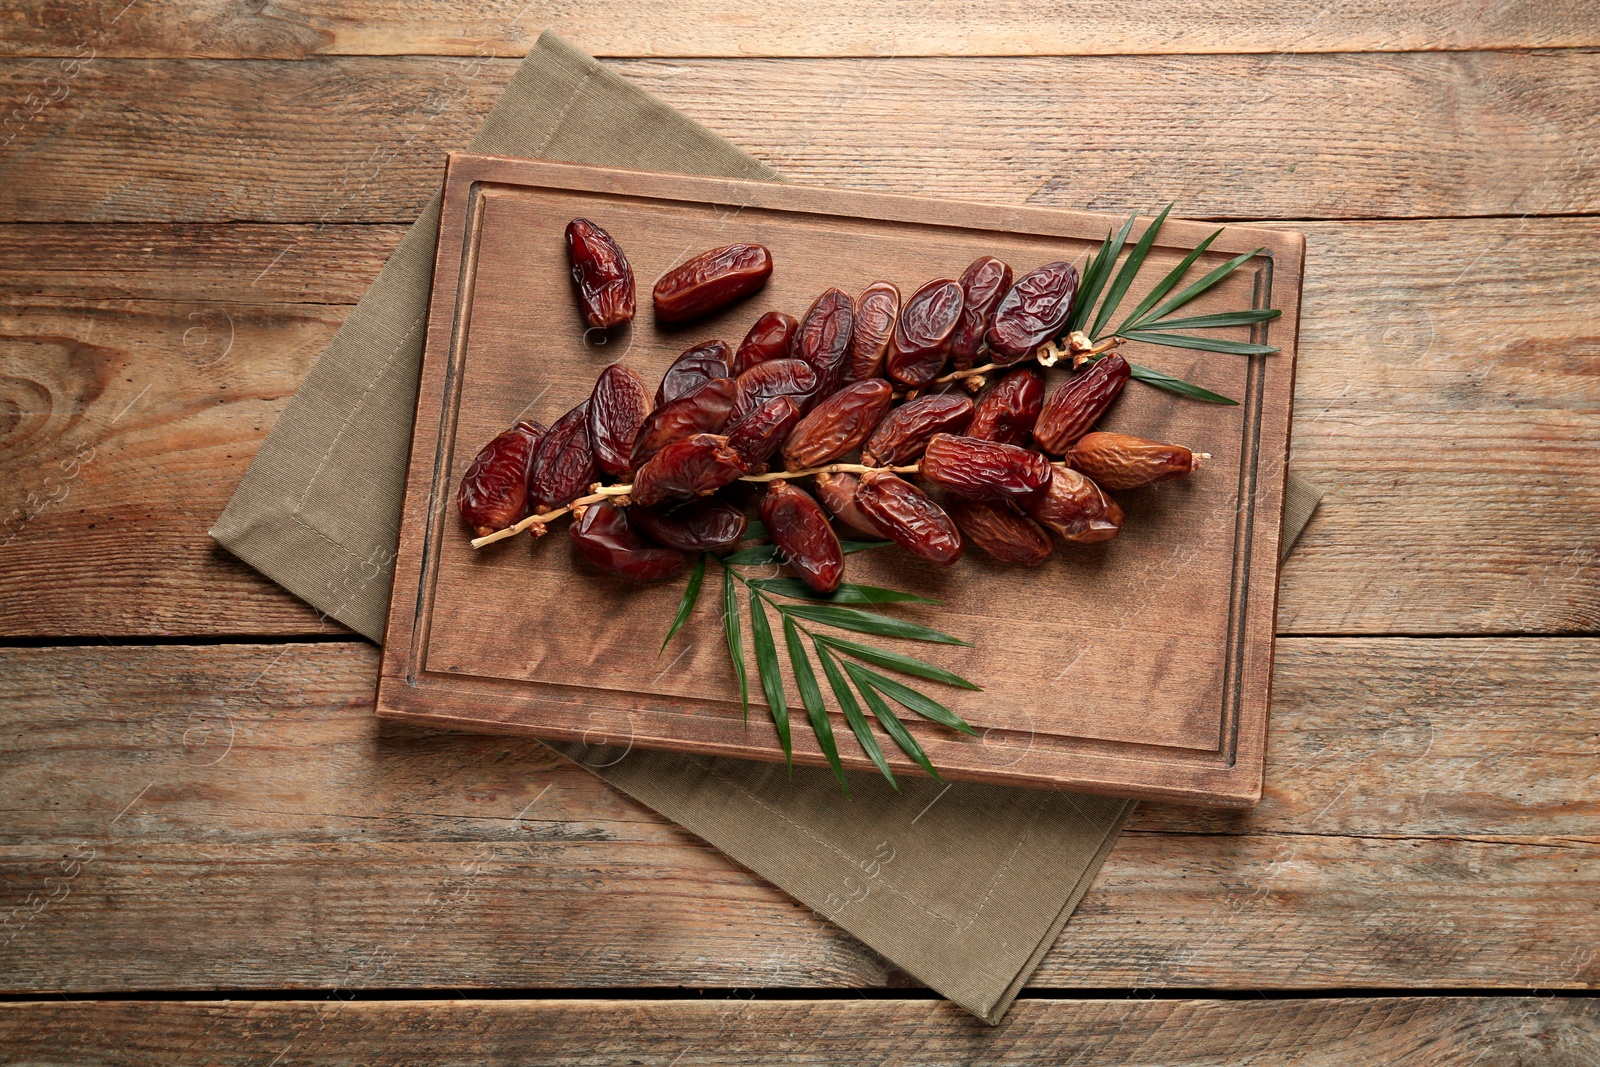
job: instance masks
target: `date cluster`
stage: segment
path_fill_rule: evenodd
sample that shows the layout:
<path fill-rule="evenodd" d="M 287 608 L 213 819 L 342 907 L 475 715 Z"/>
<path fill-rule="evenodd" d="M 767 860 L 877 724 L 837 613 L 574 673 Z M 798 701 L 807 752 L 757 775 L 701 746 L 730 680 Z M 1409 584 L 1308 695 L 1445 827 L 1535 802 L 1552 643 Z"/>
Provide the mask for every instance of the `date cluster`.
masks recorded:
<path fill-rule="evenodd" d="M 1124 512 L 1106 493 L 1186 476 L 1201 457 L 1182 446 L 1092 430 L 1130 378 L 1128 363 L 1112 351 L 1048 391 L 1035 355 L 1063 332 L 1078 285 L 1078 271 L 1066 262 L 1051 262 L 1015 279 L 1010 265 L 984 255 L 958 278 L 930 281 L 905 298 L 893 283 L 877 281 L 855 295 L 830 287 L 798 318 L 774 309 L 758 317 L 737 347 L 709 339 L 682 352 L 652 391 L 636 371 L 620 362 L 601 371 L 589 397 L 548 427 L 522 420 L 483 447 L 463 477 L 456 499 L 463 521 L 482 537 L 522 523 L 542 535 L 545 521 L 571 511 L 570 539 L 579 556 L 604 571 L 642 582 L 671 578 L 699 553 L 729 548 L 746 536 L 752 491 L 764 528 L 796 574 L 819 593 L 838 589 L 846 562 L 837 529 L 891 541 L 919 558 L 949 566 L 970 542 L 998 561 L 1036 567 L 1052 554 L 1052 539 L 1089 544 L 1117 536 Z M 687 323 L 761 290 L 774 268 L 771 254 L 757 244 L 711 248 L 668 271 L 654 285 L 652 301 L 659 322 Z M 574 286 L 589 326 L 609 330 L 635 314 L 634 277 L 621 246 L 597 224 L 577 218 L 565 230 Z M 1000 373 L 973 399 L 958 389 L 935 391 L 977 368 Z M 810 493 L 794 482 L 813 478 Z"/>

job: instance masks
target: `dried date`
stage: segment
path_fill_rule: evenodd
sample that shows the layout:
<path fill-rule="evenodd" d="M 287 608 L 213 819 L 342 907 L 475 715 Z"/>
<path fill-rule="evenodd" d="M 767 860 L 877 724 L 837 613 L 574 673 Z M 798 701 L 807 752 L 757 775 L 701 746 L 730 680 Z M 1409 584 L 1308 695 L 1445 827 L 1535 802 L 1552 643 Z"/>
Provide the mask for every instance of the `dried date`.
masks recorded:
<path fill-rule="evenodd" d="M 792 340 L 792 356 L 809 364 L 818 375 L 818 397 L 826 397 L 836 389 L 844 377 L 854 329 L 854 302 L 848 294 L 837 288 L 830 288 L 817 298 L 801 319 Z"/>
<path fill-rule="evenodd" d="M 655 405 L 658 407 L 690 394 L 711 380 L 730 378 L 729 349 L 723 341 L 714 339 L 691 348 L 682 353 L 665 372 L 656 392 Z"/>
<path fill-rule="evenodd" d="M 1070 465 L 1085 474 L 1102 487 L 1115 490 L 1132 489 L 1185 476 L 1199 466 L 1198 456 L 1185 446 L 1163 443 L 1117 433 L 1098 432 L 1085 435 L 1073 445 L 1066 457 Z"/>
<path fill-rule="evenodd" d="M 588 325 L 595 328 L 608 328 L 633 319 L 635 312 L 635 286 L 632 270 L 620 246 L 604 229 L 583 217 L 569 222 L 565 232 L 566 248 L 573 280 Z"/>
<path fill-rule="evenodd" d="M 634 528 L 624 510 L 606 502 L 584 507 L 569 531 L 570 539 L 579 555 L 598 569 L 634 581 L 647 582 L 662 581 L 673 577 L 687 564 L 688 556 L 682 551 L 652 544 Z"/>
<path fill-rule="evenodd" d="M 853 501 L 865 517 L 887 537 L 916 556 L 946 566 L 953 564 L 962 554 L 962 541 L 955 524 L 941 507 L 911 484 L 891 473 L 881 471 L 864 474 Z"/>
<path fill-rule="evenodd" d="M 903 465 L 919 456 L 931 438 L 938 433 L 962 433 L 971 421 L 974 407 L 970 398 L 956 394 L 939 394 L 918 398 L 890 410 L 874 430 L 863 449 L 863 462 L 872 466 Z"/>
<path fill-rule="evenodd" d="M 775 396 L 790 396 L 803 411 L 808 408 L 818 388 L 817 376 L 812 367 L 804 361 L 795 359 L 781 359 L 757 364 L 734 379 L 735 392 L 731 419 L 736 422 Z"/>
<path fill-rule="evenodd" d="M 870 285 L 857 296 L 854 305 L 854 326 L 849 357 L 844 377 L 845 382 L 859 381 L 879 376 L 899 316 L 901 293 L 892 283 L 879 281 Z"/>
<path fill-rule="evenodd" d="M 844 387 L 816 405 L 796 426 L 783 447 L 783 454 L 790 469 L 808 468 L 831 462 L 860 447 L 881 420 L 891 403 L 892 387 L 883 379 L 868 379 Z"/>
<path fill-rule="evenodd" d="M 1043 489 L 1051 479 L 1051 466 L 1046 456 L 1029 449 L 970 437 L 941 433 L 931 438 L 920 461 L 920 473 L 923 478 L 949 492 L 973 500 L 997 500 L 1025 496 Z"/>
<path fill-rule="evenodd" d="M 950 352 L 956 370 L 971 369 L 984 345 L 986 333 L 993 321 L 996 308 L 1012 287 L 1013 273 L 1009 265 L 993 256 L 983 256 L 972 262 L 959 280 L 963 293 L 963 307 L 959 321 L 950 339 Z"/>
<path fill-rule="evenodd" d="M 853 473 L 825 473 L 817 476 L 815 480 L 816 495 L 830 513 L 848 528 L 861 535 L 875 539 L 885 539 L 884 534 L 856 507 L 854 499 L 860 485 L 860 476 Z"/>
<path fill-rule="evenodd" d="M 1117 398 L 1130 377 L 1130 368 L 1120 354 L 1110 353 L 1097 360 L 1091 367 L 1058 386 L 1046 399 L 1033 431 L 1035 442 L 1041 449 L 1053 455 L 1063 456 L 1080 437 L 1087 433 Z"/>
<path fill-rule="evenodd" d="M 590 441 L 588 413 L 588 400 L 568 411 L 552 426 L 540 445 L 529 476 L 529 493 L 534 511 L 539 512 L 562 507 L 583 494 L 598 474 Z"/>
<path fill-rule="evenodd" d="M 998 304 L 985 338 L 994 362 L 1005 364 L 1024 359 L 1060 332 L 1068 319 L 1079 282 L 1078 270 L 1069 263 L 1058 261 L 1040 267 L 1019 279 Z"/>
<path fill-rule="evenodd" d="M 972 420 L 965 432 L 968 436 L 1015 445 L 1024 444 L 1039 418 L 1044 400 L 1044 378 L 1040 371 L 1032 367 L 1024 367 L 1010 372 L 982 393 L 975 404 Z"/>
<path fill-rule="evenodd" d="M 951 336 L 960 320 L 964 301 L 963 290 L 958 282 L 947 278 L 926 283 L 905 301 L 892 336 L 886 358 L 886 367 L 889 377 L 908 388 L 921 388 L 937 377 L 947 358 Z"/>
<path fill-rule="evenodd" d="M 605 368 L 597 378 L 588 405 L 588 432 L 595 463 L 603 473 L 613 476 L 625 475 L 630 468 L 631 449 L 640 428 L 652 408 L 644 380 L 632 369 L 618 362 Z"/>
<path fill-rule="evenodd" d="M 710 434 L 697 434 L 691 437 L 668 444 L 648 460 L 635 474 L 629 496 L 635 504 L 649 506 L 672 500 L 684 500 L 712 492 L 736 480 L 746 472 L 737 453 L 727 445 L 727 437 Z"/>
<path fill-rule="evenodd" d="M 831 593 L 837 590 L 843 576 L 844 562 L 842 547 L 825 511 L 809 494 L 785 481 L 772 482 L 760 503 L 760 516 L 772 541 L 782 552 L 789 566 L 814 590 L 820 593 Z"/>
<path fill-rule="evenodd" d="M 457 505 L 462 519 L 479 537 L 513 525 L 528 514 L 528 484 L 531 465 L 547 430 L 536 422 L 523 420 L 497 436 L 481 449 L 467 469 L 458 488 Z"/>
<path fill-rule="evenodd" d="M 789 357 L 794 335 L 800 324 L 793 316 L 777 311 L 769 311 L 756 320 L 738 348 L 732 369 L 735 376 L 762 362 Z"/>
<path fill-rule="evenodd" d="M 782 446 L 801 418 L 800 408 L 792 396 L 774 396 L 727 429 L 728 444 L 739 456 L 747 471 L 754 473 Z"/>
<path fill-rule="evenodd" d="M 694 392 L 658 408 L 647 417 L 634 441 L 630 456 L 631 468 L 636 471 L 666 445 L 699 433 L 718 433 L 728 424 L 733 407 L 735 392 L 734 380 L 725 378 L 710 381 Z"/>
<path fill-rule="evenodd" d="M 1009 503 L 968 500 L 956 500 L 950 504 L 949 513 L 967 540 L 998 561 L 1037 567 L 1051 555 L 1052 546 L 1049 536 L 1037 522 L 1019 513 Z"/>
<path fill-rule="evenodd" d="M 654 285 L 653 298 L 657 318 L 664 323 L 676 323 L 706 315 L 751 294 L 765 285 L 773 269 L 772 259 L 766 247 L 750 244 L 736 244 L 702 252 L 663 275 Z"/>
<path fill-rule="evenodd" d="M 744 537 L 749 523 L 743 511 L 731 503 L 714 496 L 697 498 L 675 506 L 649 507 L 636 506 L 629 509 L 629 517 L 636 527 L 651 539 L 664 546 L 686 552 L 716 551 L 733 546 Z"/>
<path fill-rule="evenodd" d="M 1066 541 L 1080 543 L 1093 543 L 1113 539 L 1120 531 L 1124 518 L 1121 508 L 1104 493 L 1099 486 L 1079 472 L 1065 467 L 1053 466 L 1051 479 L 1045 489 L 1023 500 L 1024 510 L 1037 522 Z"/>

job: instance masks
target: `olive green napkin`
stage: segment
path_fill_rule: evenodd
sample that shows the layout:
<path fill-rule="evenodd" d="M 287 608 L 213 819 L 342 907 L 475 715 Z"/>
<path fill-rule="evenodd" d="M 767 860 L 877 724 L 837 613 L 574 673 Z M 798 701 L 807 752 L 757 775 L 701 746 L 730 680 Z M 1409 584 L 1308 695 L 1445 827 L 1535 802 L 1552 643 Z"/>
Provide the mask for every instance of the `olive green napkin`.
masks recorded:
<path fill-rule="evenodd" d="M 1113 798 L 905 778 L 899 795 L 872 774 L 852 777 L 853 797 L 844 797 L 825 768 L 796 768 L 790 782 L 780 765 L 642 751 L 621 752 L 564 743 L 557 749 L 780 887 L 959 1005 L 997 1023 L 1061 930 L 1102 864 L 1133 802 Z M 313 369 L 267 439 L 211 534 L 232 552 L 305 600 L 374 640 L 382 639 L 415 404 L 438 218 L 437 197 L 422 214 Z M 476 152 L 776 181 L 777 173 L 547 31 L 542 34 L 469 148 Z M 1315 506 L 1317 494 L 1291 479 L 1289 543 Z"/>

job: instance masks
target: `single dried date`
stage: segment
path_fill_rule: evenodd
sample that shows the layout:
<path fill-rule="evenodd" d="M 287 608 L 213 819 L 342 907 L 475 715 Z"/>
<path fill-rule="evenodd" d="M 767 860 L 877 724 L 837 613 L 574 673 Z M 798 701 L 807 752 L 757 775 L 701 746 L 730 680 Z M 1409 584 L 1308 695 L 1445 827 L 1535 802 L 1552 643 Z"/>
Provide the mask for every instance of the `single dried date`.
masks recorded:
<path fill-rule="evenodd" d="M 648 460 L 635 474 L 629 495 L 634 504 L 649 506 L 672 500 L 684 500 L 712 492 L 736 480 L 746 472 L 737 453 L 727 445 L 727 437 L 710 434 L 697 434 L 689 438 L 668 444 Z"/>
<path fill-rule="evenodd" d="M 1069 263 L 1058 261 L 1042 266 L 1019 279 L 998 303 L 985 338 L 994 362 L 1004 364 L 1018 361 L 1034 353 L 1038 347 L 1055 337 L 1066 323 L 1079 282 L 1078 270 Z"/>
<path fill-rule="evenodd" d="M 920 461 L 920 473 L 923 478 L 949 492 L 974 500 L 997 500 L 1025 496 L 1043 489 L 1051 479 L 1051 465 L 1045 456 L 1029 449 L 970 437 L 941 433 L 931 438 Z"/>
<path fill-rule="evenodd" d="M 722 341 L 714 339 L 688 349 L 677 358 L 664 374 L 655 396 L 655 405 L 658 407 L 692 393 L 709 381 L 731 377 L 728 346 Z"/>
<path fill-rule="evenodd" d="M 1037 522 L 1019 513 L 1009 503 L 968 500 L 955 500 L 950 504 L 949 513 L 967 540 L 998 561 L 1037 567 L 1051 555 L 1052 546 L 1049 536 Z"/>
<path fill-rule="evenodd" d="M 727 429 L 728 444 L 740 457 L 748 472 L 756 473 L 783 444 L 801 418 L 801 409 L 792 396 L 774 396 Z"/>
<path fill-rule="evenodd" d="M 1024 510 L 1044 527 L 1069 542 L 1093 543 L 1113 539 L 1120 531 L 1124 518 L 1121 508 L 1105 494 L 1101 488 L 1078 471 L 1053 465 L 1051 480 L 1045 489 L 1023 500 Z"/>
<path fill-rule="evenodd" d="M 870 285 L 857 296 L 854 303 L 854 326 L 849 355 L 844 376 L 846 382 L 859 381 L 879 376 L 899 316 L 901 297 L 899 289 L 891 283 L 879 281 Z"/>
<path fill-rule="evenodd" d="M 815 483 L 817 497 L 834 517 L 850 529 L 859 534 L 876 539 L 884 539 L 884 534 L 856 507 L 854 499 L 860 485 L 860 477 L 853 473 L 824 473 L 816 476 Z"/>
<path fill-rule="evenodd" d="M 951 336 L 960 320 L 964 302 L 963 290 L 957 281 L 939 278 L 924 285 L 905 301 L 892 336 L 885 363 L 889 377 L 908 388 L 921 388 L 937 377 L 947 358 Z"/>
<path fill-rule="evenodd" d="M 832 593 L 837 589 L 843 577 L 844 561 L 842 547 L 825 511 L 809 494 L 785 481 L 776 481 L 770 484 L 760 503 L 761 519 L 773 544 L 779 548 L 791 568 L 814 590 L 820 593 Z"/>
<path fill-rule="evenodd" d="M 498 435 L 481 449 L 467 469 L 458 488 L 457 505 L 461 517 L 478 536 L 484 536 L 515 524 L 528 514 L 528 482 L 531 465 L 547 430 L 536 422 L 524 420 Z"/>
<path fill-rule="evenodd" d="M 635 288 L 632 270 L 620 246 L 604 229 L 583 217 L 569 222 L 565 232 L 566 248 L 573 280 L 589 326 L 604 329 L 631 320 L 635 313 Z"/>
<path fill-rule="evenodd" d="M 699 433 L 718 433 L 728 424 L 733 407 L 735 392 L 735 380 L 724 378 L 710 381 L 692 393 L 659 407 L 649 415 L 641 426 L 630 453 L 630 466 L 636 471 L 666 445 Z"/>
<path fill-rule="evenodd" d="M 975 403 L 972 421 L 965 431 L 968 436 L 1015 445 L 1023 444 L 1037 423 L 1044 401 L 1044 376 L 1035 367 L 1024 367 L 1010 372 L 983 392 Z"/>
<path fill-rule="evenodd" d="M 606 367 L 597 378 L 588 405 L 588 432 L 595 463 L 604 474 L 620 477 L 629 471 L 631 449 L 640 428 L 652 409 L 646 386 L 638 373 L 620 362 Z"/>
<path fill-rule="evenodd" d="M 914 486 L 893 474 L 879 471 L 864 474 L 853 501 L 865 517 L 886 536 L 915 556 L 946 566 L 953 564 L 962 554 L 962 540 L 954 523 L 943 509 Z"/>
<path fill-rule="evenodd" d="M 818 378 L 818 397 L 826 397 L 836 389 L 844 377 L 854 329 L 854 300 L 840 288 L 830 288 L 820 295 L 802 317 L 792 340 L 792 357 L 801 359 L 812 367 Z"/>
<path fill-rule="evenodd" d="M 541 443 L 529 474 L 529 494 L 535 513 L 562 507 L 584 494 L 598 472 L 590 441 L 587 400 L 565 414 L 554 424 Z"/>
<path fill-rule="evenodd" d="M 662 545 L 685 552 L 713 551 L 731 547 L 744 537 L 749 523 L 743 511 L 731 503 L 714 496 L 697 498 L 681 504 L 652 507 L 635 506 L 629 509 L 629 517 L 637 528 L 650 538 Z"/>
<path fill-rule="evenodd" d="M 624 510 L 608 503 L 584 506 L 569 530 L 570 539 L 579 555 L 598 569 L 633 581 L 648 582 L 661 581 L 674 577 L 689 560 L 683 551 L 651 544 L 634 528 Z"/>
<path fill-rule="evenodd" d="M 1087 475 L 1102 487 L 1115 490 L 1132 489 L 1185 476 L 1198 467 L 1198 456 L 1185 446 L 1163 443 L 1117 433 L 1098 432 L 1085 435 L 1073 445 L 1066 457 L 1070 465 Z"/>
<path fill-rule="evenodd" d="M 992 323 L 996 308 L 1012 287 L 1013 273 L 1009 265 L 993 256 L 982 256 L 975 260 L 958 279 L 963 291 L 963 307 L 959 321 L 950 339 L 950 352 L 956 370 L 971 369 L 984 345 L 987 331 Z"/>
<path fill-rule="evenodd" d="M 702 252 L 668 272 L 656 281 L 653 291 L 654 306 L 658 319 L 665 323 L 676 323 L 706 315 L 751 294 L 765 285 L 773 269 L 772 257 L 764 246 L 749 244 L 736 244 Z"/>
<path fill-rule="evenodd" d="M 1130 368 L 1120 354 L 1110 353 L 1097 360 L 1091 367 L 1058 386 L 1046 399 L 1033 431 L 1035 443 L 1051 455 L 1063 456 L 1080 437 L 1087 433 L 1117 398 L 1130 376 Z"/>
<path fill-rule="evenodd" d="M 788 357 L 791 350 L 792 339 L 800 323 L 793 316 L 777 311 L 769 311 L 756 320 L 739 346 L 731 372 L 736 376 L 759 363 Z"/>
<path fill-rule="evenodd" d="M 954 393 L 925 396 L 901 405 L 889 411 L 874 430 L 863 449 L 863 463 L 872 466 L 904 465 L 919 456 L 933 435 L 940 433 L 962 433 L 971 421 L 974 405 L 970 398 Z"/>
<path fill-rule="evenodd" d="M 818 379 L 812 367 L 804 361 L 795 359 L 783 359 L 758 363 L 733 380 L 735 389 L 731 421 L 738 421 L 775 396 L 791 396 L 802 410 L 808 408 L 818 388 Z"/>
<path fill-rule="evenodd" d="M 874 430 L 890 406 L 893 388 L 883 379 L 868 379 L 844 387 L 816 405 L 796 426 L 783 447 L 783 454 L 790 470 L 826 464 L 858 448 Z"/>

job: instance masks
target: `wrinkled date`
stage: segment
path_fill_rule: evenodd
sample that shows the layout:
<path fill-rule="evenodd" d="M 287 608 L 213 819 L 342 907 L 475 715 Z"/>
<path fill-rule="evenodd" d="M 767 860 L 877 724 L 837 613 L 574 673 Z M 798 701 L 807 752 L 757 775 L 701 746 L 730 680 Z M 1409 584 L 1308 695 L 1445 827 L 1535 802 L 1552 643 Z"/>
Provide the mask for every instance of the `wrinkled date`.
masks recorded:
<path fill-rule="evenodd" d="M 818 396 L 826 396 L 836 388 L 844 376 L 854 330 L 854 302 L 848 294 L 837 288 L 830 288 L 818 297 L 801 319 L 792 342 L 792 356 L 809 364 L 818 375 Z"/>
<path fill-rule="evenodd" d="M 939 394 L 919 398 L 891 410 L 876 427 L 863 449 L 863 463 L 872 466 L 903 465 L 921 454 L 930 439 L 937 433 L 962 433 L 971 421 L 974 407 L 971 399 L 957 394 Z"/>
<path fill-rule="evenodd" d="M 708 382 L 696 391 L 658 408 L 649 415 L 641 426 L 631 451 L 630 464 L 635 471 L 668 444 L 701 433 L 717 433 L 727 425 L 732 411 L 735 392 L 734 380 L 725 378 Z"/>
<path fill-rule="evenodd" d="M 1087 434 L 1074 444 L 1066 457 L 1071 466 L 1087 475 L 1102 487 L 1117 490 L 1131 489 L 1185 476 L 1199 466 L 1196 455 L 1185 446 L 1162 443 L 1116 433 L 1098 432 Z"/>
<path fill-rule="evenodd" d="M 844 572 L 844 559 L 841 544 L 823 508 L 808 494 L 784 481 L 774 481 L 760 502 L 761 519 L 772 541 L 782 552 L 791 568 L 814 590 L 821 593 L 832 593 L 838 588 Z"/>
<path fill-rule="evenodd" d="M 790 396 L 803 411 L 809 407 L 819 384 L 814 369 L 804 361 L 795 359 L 780 359 L 757 364 L 734 379 L 735 390 L 732 417 L 734 421 L 741 419 L 776 396 Z"/>
<path fill-rule="evenodd" d="M 906 300 L 894 330 L 886 357 L 886 370 L 892 379 L 909 388 L 920 388 L 937 377 L 948 355 L 950 338 L 960 320 L 964 302 L 964 293 L 959 283 L 947 278 L 927 283 Z"/>
<path fill-rule="evenodd" d="M 992 256 L 982 256 L 973 262 L 958 280 L 964 295 L 961 316 L 950 340 L 950 351 L 956 370 L 966 370 L 974 366 L 977 355 L 982 349 L 997 306 L 1011 288 L 1013 275 L 1010 265 Z"/>
<path fill-rule="evenodd" d="M 608 503 L 586 506 L 569 530 L 571 541 L 578 554 L 598 569 L 633 581 L 650 582 L 666 580 L 677 574 L 689 559 L 682 551 L 649 543 L 632 525 L 625 511 Z"/>
<path fill-rule="evenodd" d="M 562 507 L 583 494 L 598 474 L 589 436 L 588 400 L 572 409 L 554 424 L 541 442 L 529 475 L 529 493 L 535 513 Z"/>
<path fill-rule="evenodd" d="M 875 282 L 859 294 L 854 303 L 854 326 L 849 357 L 844 377 L 846 381 L 857 381 L 875 377 L 880 374 L 899 314 L 901 295 L 897 287 L 887 282 Z"/>
<path fill-rule="evenodd" d="M 656 316 L 664 323 L 675 323 L 709 314 L 760 289 L 767 281 L 773 269 L 772 259 L 767 249 L 760 245 L 738 244 L 704 251 L 665 274 L 654 284 L 653 297 Z"/>
<path fill-rule="evenodd" d="M 1079 280 L 1078 272 L 1070 263 L 1058 261 L 1042 266 L 1022 277 L 999 302 L 986 335 L 986 341 L 995 362 L 1005 364 L 1025 358 L 1058 334 L 1067 321 Z"/>
<path fill-rule="evenodd" d="M 966 539 L 1000 562 L 1033 566 L 1043 563 L 1051 555 L 1052 545 L 1049 536 L 1037 522 L 1019 513 L 1008 503 L 967 500 L 956 500 L 951 503 L 949 512 Z"/>
<path fill-rule="evenodd" d="M 975 438 L 941 433 L 930 439 L 920 462 L 921 477 L 951 493 L 974 500 L 996 500 L 1029 495 L 1043 489 L 1051 479 L 1051 465 L 1045 456 L 1029 449 Z"/>
<path fill-rule="evenodd" d="M 791 396 L 776 396 L 766 401 L 727 430 L 728 444 L 739 456 L 747 471 L 754 473 L 782 446 L 801 418 L 800 407 Z"/>
<path fill-rule="evenodd" d="M 756 320 L 738 348 L 732 369 L 735 376 L 743 373 L 751 367 L 763 362 L 787 357 L 791 349 L 792 339 L 800 323 L 793 316 L 777 311 L 769 311 Z"/>
<path fill-rule="evenodd" d="M 745 471 L 737 453 L 728 446 L 726 437 L 710 434 L 697 434 L 689 438 L 668 444 L 648 460 L 635 474 L 630 495 L 635 504 L 649 506 L 672 500 L 682 500 L 713 492 L 741 477 Z"/>
<path fill-rule="evenodd" d="M 1112 353 L 1100 358 L 1087 370 L 1063 383 L 1050 393 L 1034 426 L 1034 439 L 1039 448 L 1053 455 L 1063 456 L 1078 439 L 1088 432 L 1120 394 L 1130 375 L 1130 367 L 1118 353 Z"/>
<path fill-rule="evenodd" d="M 664 374 L 656 392 L 655 403 L 658 407 L 694 392 L 709 381 L 730 377 L 729 350 L 725 342 L 713 339 L 689 349 L 679 356 Z"/>
<path fill-rule="evenodd" d="M 651 539 L 664 546 L 686 552 L 712 551 L 731 547 L 744 537 L 749 522 L 743 511 L 732 503 L 713 497 L 701 497 L 676 506 L 650 507 L 635 506 L 629 509 L 629 517 L 636 527 Z"/>
<path fill-rule="evenodd" d="M 630 265 L 617 242 L 603 229 L 587 219 L 577 218 L 570 222 L 565 230 L 566 247 L 573 280 L 588 324 L 596 328 L 607 328 L 632 319 L 635 313 L 635 285 Z"/>
<path fill-rule="evenodd" d="M 1069 542 L 1090 543 L 1108 540 L 1118 535 L 1124 519 L 1123 512 L 1094 482 L 1075 470 L 1053 466 L 1050 484 L 1039 493 L 1024 499 L 1023 506 L 1029 515 L 1047 529 Z"/>
<path fill-rule="evenodd" d="M 524 420 L 498 435 L 481 449 L 468 468 L 458 488 L 457 506 L 463 520 L 479 537 L 513 525 L 528 514 L 528 482 L 531 465 L 546 431 L 538 423 Z"/>
<path fill-rule="evenodd" d="M 603 473 L 613 476 L 625 475 L 630 468 L 631 449 L 641 426 L 652 409 L 644 380 L 632 369 L 619 363 L 608 366 L 598 376 L 588 404 L 588 432 L 595 463 Z"/>
<path fill-rule="evenodd" d="M 860 477 L 852 473 L 825 473 L 816 476 L 815 485 L 818 498 L 833 515 L 848 528 L 869 538 L 884 539 L 884 534 L 856 507 L 854 499 L 860 485 Z"/>
<path fill-rule="evenodd" d="M 968 436 L 1015 445 L 1022 445 L 1033 430 L 1041 412 L 1044 400 L 1044 378 L 1040 371 L 1032 367 L 1024 367 L 1011 372 L 989 387 L 976 401 L 971 422 L 965 431 Z"/>
<path fill-rule="evenodd" d="M 960 557 L 962 550 L 961 537 L 954 523 L 943 509 L 910 483 L 889 472 L 873 472 L 864 475 L 853 501 L 871 523 L 897 544 L 918 557 L 943 565 L 951 565 Z"/>
<path fill-rule="evenodd" d="M 892 387 L 883 379 L 869 379 L 846 386 L 819 403 L 800 421 L 784 445 L 783 453 L 790 469 L 813 467 L 833 461 L 861 446 L 879 423 L 892 401 Z"/>

